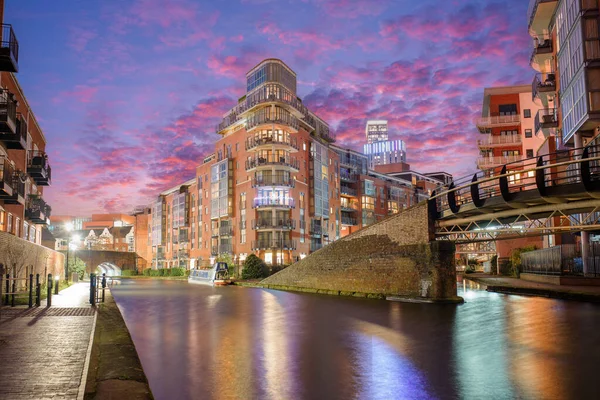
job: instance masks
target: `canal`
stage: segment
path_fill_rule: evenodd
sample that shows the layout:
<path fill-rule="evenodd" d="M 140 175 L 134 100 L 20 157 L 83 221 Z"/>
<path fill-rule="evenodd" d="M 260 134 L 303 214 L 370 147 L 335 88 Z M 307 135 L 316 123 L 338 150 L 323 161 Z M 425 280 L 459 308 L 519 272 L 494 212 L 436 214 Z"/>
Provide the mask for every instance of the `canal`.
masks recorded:
<path fill-rule="evenodd" d="M 598 398 L 600 391 L 600 305 L 491 293 L 472 287 L 458 288 L 466 303 L 462 305 L 425 305 L 285 292 L 239 287 L 214 288 L 177 281 L 124 281 L 113 293 L 130 331 L 156 399 L 524 399 L 577 399 Z"/>

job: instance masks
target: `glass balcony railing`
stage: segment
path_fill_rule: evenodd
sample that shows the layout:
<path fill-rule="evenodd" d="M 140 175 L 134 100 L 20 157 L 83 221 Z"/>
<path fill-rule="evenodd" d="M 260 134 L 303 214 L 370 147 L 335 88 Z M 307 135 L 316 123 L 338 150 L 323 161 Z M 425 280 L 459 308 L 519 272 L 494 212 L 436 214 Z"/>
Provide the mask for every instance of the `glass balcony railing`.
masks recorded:
<path fill-rule="evenodd" d="M 477 143 L 480 148 L 484 147 L 487 148 L 492 147 L 496 147 L 510 145 L 519 145 L 523 142 L 520 135 L 497 135 L 487 134 L 485 135 L 481 135 L 485 138 L 481 139 L 477 139 Z"/>
<path fill-rule="evenodd" d="M 254 198 L 253 204 L 253 208 L 273 207 L 288 208 L 295 208 L 295 204 L 294 199 L 290 198 L 278 198 L 264 197 Z"/>
<path fill-rule="evenodd" d="M 357 191 L 356 189 L 345 186 L 341 186 L 340 190 L 342 194 L 349 196 L 357 196 Z"/>

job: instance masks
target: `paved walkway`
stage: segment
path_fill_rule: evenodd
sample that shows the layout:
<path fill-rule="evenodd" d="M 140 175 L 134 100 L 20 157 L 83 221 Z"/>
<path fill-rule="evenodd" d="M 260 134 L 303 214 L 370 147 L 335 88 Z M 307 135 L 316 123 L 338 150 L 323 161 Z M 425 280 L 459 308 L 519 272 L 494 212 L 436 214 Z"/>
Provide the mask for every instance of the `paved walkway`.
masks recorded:
<path fill-rule="evenodd" d="M 89 283 L 78 283 L 53 296 L 53 305 L 49 308 L 45 308 L 45 300 L 41 308 L 4 307 L 0 311 L 0 365 L 0 399 L 18 400 L 23 399 L 82 399 L 85 385 L 86 361 L 89 357 L 90 342 L 95 322 L 95 310 L 87 304 L 89 293 Z"/>
<path fill-rule="evenodd" d="M 590 301 L 600 301 L 600 286 L 580 286 L 558 285 L 534 282 L 503 276 L 483 274 L 484 273 L 476 273 L 474 274 L 464 274 L 462 278 L 478 282 L 488 286 L 488 290 L 502 292 L 510 292 L 546 296 L 548 297 Z"/>

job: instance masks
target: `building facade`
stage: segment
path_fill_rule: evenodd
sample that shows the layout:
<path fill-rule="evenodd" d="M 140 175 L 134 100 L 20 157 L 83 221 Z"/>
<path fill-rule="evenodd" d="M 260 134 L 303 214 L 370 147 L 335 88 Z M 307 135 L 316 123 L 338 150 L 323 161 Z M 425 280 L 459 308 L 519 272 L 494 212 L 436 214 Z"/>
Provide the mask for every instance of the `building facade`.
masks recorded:
<path fill-rule="evenodd" d="M 0 46 L 0 230 L 34 243 L 41 244 L 42 227 L 49 225 L 51 208 L 44 200 L 43 195 L 44 187 L 51 185 L 51 169 L 46 151 L 46 139 L 16 77 L 19 65 L 19 43 L 11 25 L 3 23 L 3 11 L 0 15 L 2 39 Z M 0 10 L 4 10 L 4 1 L 0 0 Z"/>
<path fill-rule="evenodd" d="M 367 156 L 369 168 L 373 169 L 378 165 L 393 164 L 406 162 L 406 145 L 401 139 L 393 140 L 388 140 L 388 122 L 385 120 L 369 120 L 366 125 L 365 132 L 367 142 L 363 147 L 363 153 Z"/>
<path fill-rule="evenodd" d="M 499 87 L 488 88 L 484 89 L 482 109 L 482 116 L 475 121 L 480 134 L 477 143 L 480 153 L 477 163 L 477 167 L 482 170 L 489 170 L 537 156 L 539 150 L 549 135 L 555 135 L 558 122 L 545 124 L 543 128 L 536 129 L 536 118 L 544 107 L 532 98 L 532 89 L 530 85 L 520 85 L 522 86 Z"/>
<path fill-rule="evenodd" d="M 344 236 L 414 203 L 416 199 L 410 182 L 369 171 L 367 155 L 337 147 L 327 124 L 306 107 L 296 93 L 296 73 L 280 60 L 267 58 L 246 74 L 247 92 L 224 117 L 215 130 L 219 136 L 213 153 L 207 156 L 197 168 L 195 178 L 162 192 L 151 206 L 148 229 L 152 268 L 167 268 L 176 266 L 191 268 L 211 263 L 218 257 L 227 256 L 237 263 L 241 262 L 250 254 L 255 254 L 269 264 L 289 264 Z"/>

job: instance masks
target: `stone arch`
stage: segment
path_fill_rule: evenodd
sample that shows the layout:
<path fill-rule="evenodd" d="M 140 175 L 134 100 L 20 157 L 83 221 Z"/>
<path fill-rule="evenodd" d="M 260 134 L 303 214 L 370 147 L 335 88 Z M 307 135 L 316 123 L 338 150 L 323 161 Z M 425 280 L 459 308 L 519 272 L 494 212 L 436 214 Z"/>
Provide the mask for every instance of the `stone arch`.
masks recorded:
<path fill-rule="evenodd" d="M 109 262 L 104 262 L 100 264 L 99 264 L 96 269 L 100 274 L 105 273 L 107 277 L 108 276 L 121 276 L 121 272 L 122 272 L 121 268 L 114 264 Z"/>

